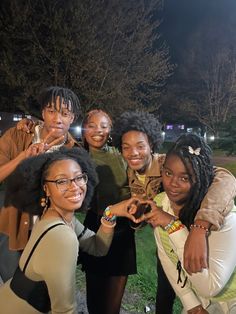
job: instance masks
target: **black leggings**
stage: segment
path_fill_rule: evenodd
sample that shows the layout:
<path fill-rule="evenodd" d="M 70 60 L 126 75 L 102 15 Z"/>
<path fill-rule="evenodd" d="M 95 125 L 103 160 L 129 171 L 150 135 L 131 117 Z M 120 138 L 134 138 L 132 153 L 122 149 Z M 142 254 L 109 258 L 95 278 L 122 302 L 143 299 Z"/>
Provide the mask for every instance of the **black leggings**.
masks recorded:
<path fill-rule="evenodd" d="M 158 282 L 156 298 L 156 314 L 172 314 L 173 312 L 173 305 L 175 298 L 175 293 L 171 285 L 170 284 L 168 279 L 163 269 L 160 261 L 158 257 L 157 258 L 157 268 Z"/>
<path fill-rule="evenodd" d="M 87 300 L 87 305 L 89 314 L 119 314 L 123 295 L 127 281 L 128 276 L 111 276 L 99 275 L 91 274 L 86 272 L 86 278 Z"/>

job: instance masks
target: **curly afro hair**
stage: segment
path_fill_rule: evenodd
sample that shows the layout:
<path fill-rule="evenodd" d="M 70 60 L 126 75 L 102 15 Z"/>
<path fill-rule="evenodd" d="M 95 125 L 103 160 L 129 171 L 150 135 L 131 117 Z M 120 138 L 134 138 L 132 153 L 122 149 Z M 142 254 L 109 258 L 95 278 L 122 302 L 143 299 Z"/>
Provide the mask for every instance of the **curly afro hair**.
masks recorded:
<path fill-rule="evenodd" d="M 158 120 L 154 115 L 147 112 L 142 112 L 138 111 L 132 112 L 133 111 L 128 111 L 121 114 L 122 115 L 115 120 L 112 133 L 113 144 L 121 151 L 122 140 L 122 136 L 126 133 L 130 131 L 138 131 L 146 134 L 153 152 L 158 152 L 159 149 L 162 142 L 161 129 L 161 125 Z"/>
<path fill-rule="evenodd" d="M 61 160 L 66 160 L 71 159 L 75 161 L 80 165 L 82 172 L 86 173 L 88 177 L 87 190 L 86 196 L 82 205 L 82 208 L 87 208 L 92 198 L 94 189 L 98 182 L 98 180 L 94 164 L 91 160 L 87 152 L 82 148 L 74 148 L 70 149 L 62 148 L 59 150 L 54 152 L 42 154 L 38 156 L 29 158 L 20 163 L 12 174 L 8 177 L 6 185 L 6 195 L 4 205 L 7 206 L 12 205 L 21 211 L 27 212 L 33 215 L 42 215 L 43 209 L 40 205 L 41 198 L 45 196 L 43 185 L 45 177 L 50 166 L 55 162 Z"/>

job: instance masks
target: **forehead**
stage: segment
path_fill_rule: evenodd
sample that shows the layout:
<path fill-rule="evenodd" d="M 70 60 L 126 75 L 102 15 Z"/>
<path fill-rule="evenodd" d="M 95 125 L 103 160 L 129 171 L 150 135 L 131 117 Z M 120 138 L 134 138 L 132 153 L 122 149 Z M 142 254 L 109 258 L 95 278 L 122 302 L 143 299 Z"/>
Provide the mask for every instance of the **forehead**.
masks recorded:
<path fill-rule="evenodd" d="M 175 155 L 168 155 L 166 159 L 164 165 L 164 167 L 170 169 L 174 172 L 179 173 L 189 173 L 189 172 L 184 163 L 179 156 Z"/>
<path fill-rule="evenodd" d="M 56 175 L 63 174 L 70 174 L 71 172 L 80 171 L 81 171 L 81 167 L 80 166 L 75 160 L 71 159 L 63 159 L 65 160 L 60 160 L 56 161 L 52 164 L 50 166 L 48 170 L 48 174 L 56 176 Z"/>
<path fill-rule="evenodd" d="M 57 96 L 57 98 L 51 100 L 51 102 L 49 102 L 46 106 L 46 108 L 52 108 L 57 110 L 58 111 L 64 110 L 66 109 L 70 111 L 72 111 L 72 108 L 71 101 L 69 100 L 65 102 L 64 98 Z"/>
<path fill-rule="evenodd" d="M 123 133 L 122 140 L 122 144 L 132 145 L 140 143 L 144 143 L 149 145 L 149 143 L 147 135 L 145 133 L 138 131 L 136 131 L 132 130 L 134 131 L 129 131 L 124 134 Z"/>
<path fill-rule="evenodd" d="M 110 121 L 107 116 L 102 113 L 95 113 L 88 117 L 87 122 L 88 123 L 93 123 L 98 124 L 102 123 L 106 124 L 110 124 Z"/>

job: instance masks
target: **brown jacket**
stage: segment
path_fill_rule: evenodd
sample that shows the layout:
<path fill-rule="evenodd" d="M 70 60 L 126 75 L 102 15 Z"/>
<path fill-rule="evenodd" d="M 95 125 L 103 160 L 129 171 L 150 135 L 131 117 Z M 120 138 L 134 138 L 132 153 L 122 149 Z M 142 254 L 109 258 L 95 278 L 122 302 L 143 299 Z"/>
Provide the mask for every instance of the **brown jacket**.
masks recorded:
<path fill-rule="evenodd" d="M 201 204 L 201 206 L 197 213 L 194 220 L 201 219 L 210 222 L 213 230 L 219 230 L 224 221 L 224 217 L 230 212 L 233 207 L 234 201 L 236 194 L 236 179 L 228 170 L 219 167 L 215 167 L 215 176 L 213 181 L 208 191 Z M 143 198 L 152 199 L 160 192 L 161 182 L 161 168 L 164 162 L 165 158 L 165 154 L 154 154 L 152 164 L 146 175 L 144 184 L 140 182 L 136 174 L 136 172 L 129 168 L 128 173 L 129 185 L 131 190 L 131 194 L 139 196 Z"/>
<path fill-rule="evenodd" d="M 12 250 L 20 250 L 24 249 L 29 237 L 29 232 L 31 220 L 30 214 L 18 211 L 15 207 L 10 206 L 8 207 L 4 207 L 0 209 L 0 232 L 9 235 L 9 248 Z M 15 126 L 6 131 L 0 139 L 0 166 L 1 166 L 12 160 L 17 157 L 20 153 L 28 148 L 32 143 L 34 135 L 34 127 L 31 133 L 27 133 L 17 130 Z M 68 140 L 64 147 L 71 148 L 74 146 L 80 146 L 79 143 L 74 140 L 72 136 L 68 132 Z"/>

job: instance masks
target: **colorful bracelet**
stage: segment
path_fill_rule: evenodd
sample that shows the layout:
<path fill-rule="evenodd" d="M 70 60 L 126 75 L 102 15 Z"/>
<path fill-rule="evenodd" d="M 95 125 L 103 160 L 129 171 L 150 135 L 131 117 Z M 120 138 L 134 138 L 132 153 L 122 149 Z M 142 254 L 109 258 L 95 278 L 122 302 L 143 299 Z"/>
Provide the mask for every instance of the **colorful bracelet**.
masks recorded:
<path fill-rule="evenodd" d="M 103 217 L 102 216 L 101 220 L 100 220 L 102 225 L 108 228 L 114 228 L 116 226 L 116 222 L 113 222 L 109 221 Z M 104 222 L 107 221 L 107 223 Z"/>
<path fill-rule="evenodd" d="M 165 230 L 169 233 L 167 234 L 171 234 L 179 230 L 184 228 L 185 227 L 180 220 L 179 220 L 175 218 L 175 219 L 172 220 L 165 228 Z"/>
<path fill-rule="evenodd" d="M 190 226 L 190 230 L 194 228 L 196 228 L 201 229 L 205 231 L 206 236 L 209 235 L 209 231 L 210 232 L 208 228 L 204 227 L 203 225 L 197 224 L 191 224 Z"/>
<path fill-rule="evenodd" d="M 102 218 L 110 222 L 112 222 L 116 221 L 116 219 L 117 217 L 111 213 L 110 207 L 109 206 L 104 210 Z"/>
<path fill-rule="evenodd" d="M 175 216 L 172 220 L 171 218 L 171 221 L 164 227 L 162 228 L 166 231 L 168 231 L 169 227 L 170 229 L 172 225 L 177 219 Z"/>

